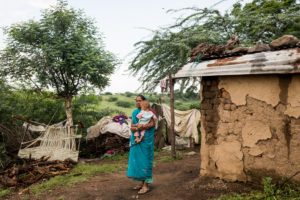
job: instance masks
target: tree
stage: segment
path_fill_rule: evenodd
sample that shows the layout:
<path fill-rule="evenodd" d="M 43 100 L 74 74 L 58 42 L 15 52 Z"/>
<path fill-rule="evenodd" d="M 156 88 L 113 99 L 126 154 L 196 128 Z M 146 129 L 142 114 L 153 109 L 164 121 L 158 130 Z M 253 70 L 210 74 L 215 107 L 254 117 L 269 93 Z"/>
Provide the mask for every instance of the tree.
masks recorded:
<path fill-rule="evenodd" d="M 259 41 L 266 43 L 268 43 L 277 38 L 281 36 L 286 34 L 290 34 L 294 35 L 300 39 L 300 7 L 299 0 L 253 0 L 252 2 L 248 3 L 243 6 L 239 3 L 234 4 L 230 15 L 232 19 L 234 27 L 234 31 L 237 32 L 242 42 L 249 44 Z"/>
<path fill-rule="evenodd" d="M 83 12 L 68 7 L 67 3 L 63 0 L 59 0 L 55 6 L 42 12 L 42 18 L 38 21 L 31 20 L 26 22 L 12 25 L 5 30 L 8 37 L 7 44 L 1 56 L 0 74 L 16 82 L 20 82 L 28 86 L 41 90 L 54 90 L 57 96 L 64 99 L 68 126 L 73 126 L 72 105 L 72 98 L 81 91 L 88 88 L 94 87 L 102 89 L 109 83 L 109 75 L 113 73 L 114 68 L 117 63 L 115 57 L 109 52 L 104 50 L 101 38 L 98 33 L 93 21 L 85 16 Z"/>
<path fill-rule="evenodd" d="M 187 63 L 192 49 L 200 43 L 224 44 L 233 34 L 237 34 L 240 40 L 241 45 L 248 46 L 259 41 L 267 43 L 285 34 L 292 34 L 300 38 L 300 4 L 295 0 L 255 0 L 244 5 L 237 3 L 233 5 L 232 10 L 222 14 L 217 10 L 211 9 L 202 9 L 194 7 L 175 10 L 175 12 L 191 11 L 192 13 L 187 16 L 178 18 L 174 25 L 154 32 L 153 37 L 149 40 L 136 43 L 137 54 L 131 62 L 129 69 L 133 74 L 138 74 L 141 76 L 142 84 L 149 90 L 153 89 L 162 78 L 167 77 L 169 73 L 176 73 L 183 65 Z"/>
<path fill-rule="evenodd" d="M 154 36 L 149 40 L 145 41 L 141 41 L 135 44 L 136 48 L 138 52 L 130 64 L 129 70 L 135 75 L 139 74 L 141 78 L 140 79 L 146 90 L 150 90 L 154 89 L 158 81 L 166 77 L 170 73 L 174 73 L 180 69 L 187 61 L 189 57 L 191 49 L 195 47 L 199 42 L 209 42 L 218 44 L 224 41 L 221 36 L 214 33 L 202 27 L 192 27 L 183 29 L 178 32 L 172 32 L 171 30 L 167 30 L 163 29 L 155 32 Z"/>

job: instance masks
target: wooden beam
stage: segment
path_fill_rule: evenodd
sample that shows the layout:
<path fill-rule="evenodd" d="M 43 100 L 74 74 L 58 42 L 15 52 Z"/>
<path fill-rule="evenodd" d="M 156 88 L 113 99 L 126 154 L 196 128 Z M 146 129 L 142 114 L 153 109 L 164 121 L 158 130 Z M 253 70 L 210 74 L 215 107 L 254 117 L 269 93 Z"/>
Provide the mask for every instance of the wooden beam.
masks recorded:
<path fill-rule="evenodd" d="M 169 79 L 170 95 L 170 105 L 171 121 L 170 130 L 170 134 L 172 138 L 171 143 L 171 154 L 173 158 L 176 158 L 175 143 L 175 128 L 174 130 L 175 123 L 174 106 L 174 81 L 172 77 L 172 74 L 169 74 Z"/>

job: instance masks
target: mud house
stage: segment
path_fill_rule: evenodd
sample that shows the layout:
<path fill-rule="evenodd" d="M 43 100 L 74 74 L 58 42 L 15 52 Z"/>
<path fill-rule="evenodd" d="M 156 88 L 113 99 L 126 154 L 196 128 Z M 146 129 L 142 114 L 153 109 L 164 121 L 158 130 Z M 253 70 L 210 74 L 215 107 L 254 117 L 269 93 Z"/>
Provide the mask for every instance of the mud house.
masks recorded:
<path fill-rule="evenodd" d="M 223 58 L 209 59 L 199 62 L 191 62 L 186 65 L 176 74 L 174 78 L 198 76 L 202 77 L 202 81 L 200 94 L 201 98 L 201 164 L 200 175 L 205 176 L 210 176 L 232 181 L 254 181 L 258 178 L 269 176 L 274 177 L 288 177 L 300 170 L 300 50 L 299 39 L 291 44 L 283 43 L 276 45 L 276 41 L 264 48 L 255 47 L 256 51 L 244 51 L 243 55 L 229 54 L 229 57 L 222 55 Z M 296 175 L 293 180 L 300 181 L 300 175 Z"/>

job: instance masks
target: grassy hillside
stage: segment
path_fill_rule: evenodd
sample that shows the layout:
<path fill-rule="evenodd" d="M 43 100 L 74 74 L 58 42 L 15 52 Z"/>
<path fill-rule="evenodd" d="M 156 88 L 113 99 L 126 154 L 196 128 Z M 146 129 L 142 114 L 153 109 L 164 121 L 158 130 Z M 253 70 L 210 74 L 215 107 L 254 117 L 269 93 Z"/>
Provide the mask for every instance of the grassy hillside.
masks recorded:
<path fill-rule="evenodd" d="M 98 109 L 106 109 L 117 110 L 127 115 L 130 115 L 132 111 L 135 107 L 135 101 L 134 97 L 128 97 L 124 95 L 119 94 L 117 95 L 102 95 L 102 99 L 97 106 Z M 117 102 L 127 102 L 131 105 L 129 107 L 119 106 L 118 107 Z M 117 98 L 116 100 L 112 101 L 112 98 Z M 119 113 L 115 113 L 113 114 L 117 114 Z"/>
<path fill-rule="evenodd" d="M 99 101 L 99 103 L 96 108 L 101 110 L 106 109 L 114 110 L 119 111 L 127 115 L 130 115 L 132 111 L 135 107 L 135 97 L 134 95 L 130 96 L 128 96 L 124 94 L 116 94 L 112 95 L 101 95 L 102 97 L 102 101 Z M 199 108 L 200 106 L 200 100 L 198 99 L 192 99 L 176 98 L 175 101 L 175 109 L 182 110 L 188 110 L 194 108 Z M 150 102 L 156 102 L 159 97 L 158 95 L 146 95 Z M 162 103 L 169 104 L 170 99 L 169 98 L 169 97 L 165 95 L 166 96 L 160 96 L 162 100 Z M 122 106 L 122 103 L 119 102 L 127 102 L 128 105 Z M 115 114 L 119 114 L 117 113 L 112 113 Z"/>

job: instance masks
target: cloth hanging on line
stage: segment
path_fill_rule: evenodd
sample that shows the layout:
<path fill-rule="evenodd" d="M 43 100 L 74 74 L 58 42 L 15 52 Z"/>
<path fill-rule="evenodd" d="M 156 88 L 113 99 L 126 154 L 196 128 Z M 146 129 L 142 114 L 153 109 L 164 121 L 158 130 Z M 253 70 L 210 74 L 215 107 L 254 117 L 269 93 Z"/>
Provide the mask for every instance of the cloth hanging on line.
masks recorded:
<path fill-rule="evenodd" d="M 165 79 L 161 80 L 160 79 L 160 84 L 161 92 L 167 92 L 167 80 Z"/>
<path fill-rule="evenodd" d="M 193 110 L 182 111 L 178 110 L 174 110 L 175 118 L 175 132 L 181 137 L 190 137 L 194 138 L 196 144 L 200 143 L 199 142 L 199 133 L 197 127 L 200 121 L 200 111 L 196 109 L 191 109 Z M 162 106 L 163 114 L 167 122 L 168 126 L 172 125 L 171 124 L 171 116 L 170 107 L 165 104 L 162 104 Z"/>

